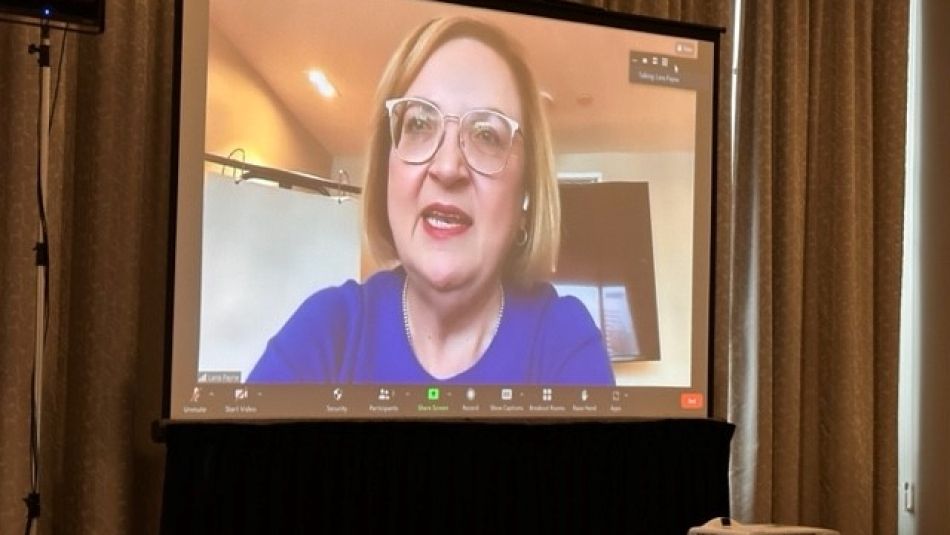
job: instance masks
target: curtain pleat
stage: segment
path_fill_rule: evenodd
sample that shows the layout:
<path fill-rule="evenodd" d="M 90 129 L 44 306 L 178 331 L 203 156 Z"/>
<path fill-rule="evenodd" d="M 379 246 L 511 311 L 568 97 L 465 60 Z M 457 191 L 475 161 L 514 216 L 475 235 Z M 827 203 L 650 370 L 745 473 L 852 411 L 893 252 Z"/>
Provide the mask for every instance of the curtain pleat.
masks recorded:
<path fill-rule="evenodd" d="M 738 427 L 734 445 L 733 514 L 742 519 L 832 527 L 847 535 L 896 532 L 896 417 L 907 41 L 907 2 L 836 2 L 801 0 L 780 2 L 747 2 L 743 20 L 736 160 L 734 294 L 730 387 L 730 418 Z"/>

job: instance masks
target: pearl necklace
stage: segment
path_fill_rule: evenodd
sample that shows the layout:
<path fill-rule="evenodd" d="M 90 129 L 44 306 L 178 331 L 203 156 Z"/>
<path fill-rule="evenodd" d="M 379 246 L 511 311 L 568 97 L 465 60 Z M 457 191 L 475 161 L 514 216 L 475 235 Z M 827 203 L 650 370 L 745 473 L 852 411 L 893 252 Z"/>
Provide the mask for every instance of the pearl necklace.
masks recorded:
<path fill-rule="evenodd" d="M 405 278 L 402 292 L 402 312 L 405 332 L 407 340 L 411 349 L 415 354 L 415 350 L 409 322 L 409 309 L 407 296 L 408 286 L 408 278 Z M 505 308 L 505 295 L 503 287 L 500 283 L 499 288 L 501 291 L 501 300 L 497 316 L 495 320 L 489 340 L 493 340 L 499 328 Z"/>

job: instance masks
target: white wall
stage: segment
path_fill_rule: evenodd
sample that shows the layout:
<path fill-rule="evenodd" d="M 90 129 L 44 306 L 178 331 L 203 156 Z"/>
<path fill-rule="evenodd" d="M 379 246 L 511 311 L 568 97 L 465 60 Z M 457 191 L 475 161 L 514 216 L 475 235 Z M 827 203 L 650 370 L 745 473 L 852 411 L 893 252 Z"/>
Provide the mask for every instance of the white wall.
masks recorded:
<path fill-rule="evenodd" d="M 341 202 L 325 196 L 245 182 L 237 184 L 229 178 L 210 173 L 205 177 L 204 196 L 201 289 L 201 327 L 199 347 L 199 371 L 239 371 L 243 380 L 264 351 L 266 343 L 283 325 L 297 307 L 316 290 L 329 286 L 336 286 L 359 275 L 360 206 L 356 200 Z"/>

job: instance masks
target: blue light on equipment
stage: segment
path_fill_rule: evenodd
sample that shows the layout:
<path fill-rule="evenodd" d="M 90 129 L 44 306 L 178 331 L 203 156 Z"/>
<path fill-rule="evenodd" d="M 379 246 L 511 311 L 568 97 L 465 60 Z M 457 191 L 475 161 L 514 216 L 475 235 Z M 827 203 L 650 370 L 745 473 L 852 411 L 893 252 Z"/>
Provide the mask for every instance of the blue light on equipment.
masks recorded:
<path fill-rule="evenodd" d="M 49 7 L 45 7 L 43 10 L 43 12 L 44 16 L 48 17 L 50 16 L 52 11 Z"/>

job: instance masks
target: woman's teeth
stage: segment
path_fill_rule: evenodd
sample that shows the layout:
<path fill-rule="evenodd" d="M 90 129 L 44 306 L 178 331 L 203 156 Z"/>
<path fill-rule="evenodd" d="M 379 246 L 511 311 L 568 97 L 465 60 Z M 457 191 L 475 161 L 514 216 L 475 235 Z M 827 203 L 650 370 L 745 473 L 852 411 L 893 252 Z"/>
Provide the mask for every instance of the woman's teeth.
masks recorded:
<path fill-rule="evenodd" d="M 426 222 L 433 227 L 443 229 L 449 229 L 461 227 L 470 224 L 470 220 L 460 214 L 454 214 L 438 212 L 430 212 L 424 215 Z"/>
<path fill-rule="evenodd" d="M 432 226 L 436 228 L 455 228 L 461 226 L 460 222 L 455 221 L 451 221 L 438 217 L 430 216 L 426 218 L 428 223 Z"/>

